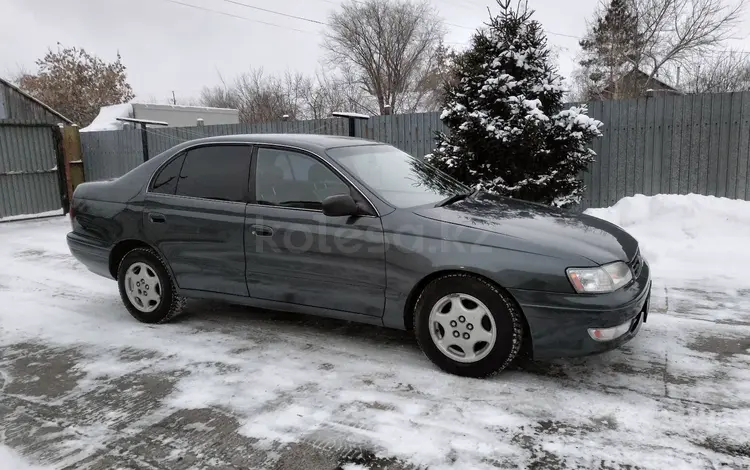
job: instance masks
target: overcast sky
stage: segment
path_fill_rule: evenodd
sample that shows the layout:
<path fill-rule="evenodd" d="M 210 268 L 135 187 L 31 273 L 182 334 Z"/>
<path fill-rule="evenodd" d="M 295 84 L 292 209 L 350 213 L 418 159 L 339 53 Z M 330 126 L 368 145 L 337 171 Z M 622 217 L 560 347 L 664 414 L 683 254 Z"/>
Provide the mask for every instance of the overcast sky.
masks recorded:
<path fill-rule="evenodd" d="M 138 101 L 166 101 L 174 90 L 178 101 L 197 98 L 203 86 L 217 84 L 221 75 L 229 80 L 252 67 L 262 67 L 269 72 L 297 71 L 311 73 L 319 66 L 323 25 L 247 8 L 242 3 L 323 22 L 342 0 L 65 0 L 0 0 L 0 75 L 14 75 L 20 69 L 35 70 L 34 61 L 43 56 L 49 47 L 57 48 L 57 44 L 82 47 L 106 60 L 113 60 L 119 50 L 128 69 L 128 78 Z M 578 50 L 578 38 L 565 36 L 581 36 L 598 0 L 528 0 L 548 33 L 549 42 L 558 52 L 561 72 L 566 77 L 571 73 Z M 465 45 L 473 30 L 487 19 L 487 5 L 496 8 L 495 0 L 429 0 L 448 24 L 447 42 L 456 47 Z M 750 41 L 737 41 L 740 47 L 750 50 Z M 203 9 L 192 8 L 177 3 L 194 5 Z"/>

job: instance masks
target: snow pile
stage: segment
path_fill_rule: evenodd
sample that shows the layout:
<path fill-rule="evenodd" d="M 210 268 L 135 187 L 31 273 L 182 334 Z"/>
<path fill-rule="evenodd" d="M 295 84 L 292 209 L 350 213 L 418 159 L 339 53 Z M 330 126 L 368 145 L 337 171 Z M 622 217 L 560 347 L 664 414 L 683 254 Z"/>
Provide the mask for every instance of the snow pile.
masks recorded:
<path fill-rule="evenodd" d="M 586 210 L 587 214 L 607 220 L 625 229 L 641 242 L 642 251 L 651 265 L 656 277 L 668 277 L 673 280 L 713 283 L 720 287 L 746 289 L 750 284 L 746 276 L 750 265 L 750 202 L 694 194 L 684 195 L 660 195 L 647 197 L 642 195 L 624 198 L 610 208 Z"/>
<path fill-rule="evenodd" d="M 30 464 L 24 459 L 10 449 L 0 444 L 0 469 L 6 470 L 40 470 L 51 469 L 51 467 L 45 467 L 33 465 Z"/>
<path fill-rule="evenodd" d="M 99 113 L 90 125 L 80 130 L 80 132 L 106 131 L 111 130 L 119 130 L 123 129 L 123 122 L 116 120 L 120 117 L 133 117 L 133 108 L 131 104 L 125 103 L 126 104 L 121 104 L 106 106 L 102 107 Z"/>
<path fill-rule="evenodd" d="M 348 464 L 344 464 L 341 468 L 343 470 L 369 470 L 369 468 L 363 465 L 354 463 L 346 463 Z"/>

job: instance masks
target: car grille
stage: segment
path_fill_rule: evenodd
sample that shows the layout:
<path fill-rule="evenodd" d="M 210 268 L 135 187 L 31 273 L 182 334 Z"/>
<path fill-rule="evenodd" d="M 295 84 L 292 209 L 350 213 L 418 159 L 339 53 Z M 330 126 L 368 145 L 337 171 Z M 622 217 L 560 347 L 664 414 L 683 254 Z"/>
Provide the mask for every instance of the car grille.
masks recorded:
<path fill-rule="evenodd" d="M 629 265 L 631 269 L 633 274 L 633 279 L 637 279 L 641 272 L 643 265 L 643 260 L 639 249 L 634 257 L 630 262 Z"/>

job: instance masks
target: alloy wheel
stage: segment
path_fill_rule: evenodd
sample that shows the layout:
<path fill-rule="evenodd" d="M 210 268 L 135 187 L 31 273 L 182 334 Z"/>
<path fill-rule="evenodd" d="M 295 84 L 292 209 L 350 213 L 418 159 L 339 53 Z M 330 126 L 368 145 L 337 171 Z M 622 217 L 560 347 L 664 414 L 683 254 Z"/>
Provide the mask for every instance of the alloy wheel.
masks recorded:
<path fill-rule="evenodd" d="M 486 357 L 492 350 L 496 340 L 497 334 L 495 322 L 486 305 L 471 295 L 460 293 L 455 293 L 443 297 L 435 303 L 430 313 L 429 319 L 430 333 L 433 341 L 439 350 L 446 356 L 453 360 L 463 363 L 471 363 L 479 361 Z"/>
<path fill-rule="evenodd" d="M 149 313 L 157 309 L 161 303 L 162 293 L 162 287 L 158 277 L 153 268 L 142 262 L 136 262 L 129 267 L 126 273 L 124 281 L 127 296 L 133 306 L 142 313 Z"/>

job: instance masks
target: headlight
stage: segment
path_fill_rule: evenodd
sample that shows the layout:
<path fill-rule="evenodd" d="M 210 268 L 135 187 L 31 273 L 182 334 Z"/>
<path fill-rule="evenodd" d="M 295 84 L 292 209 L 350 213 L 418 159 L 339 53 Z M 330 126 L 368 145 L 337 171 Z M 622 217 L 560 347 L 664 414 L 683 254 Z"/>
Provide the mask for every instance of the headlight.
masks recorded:
<path fill-rule="evenodd" d="M 612 292 L 629 283 L 632 279 L 632 273 L 626 263 L 620 261 L 595 268 L 568 268 L 566 271 L 567 275 L 575 290 L 579 293 L 605 293 Z"/>

